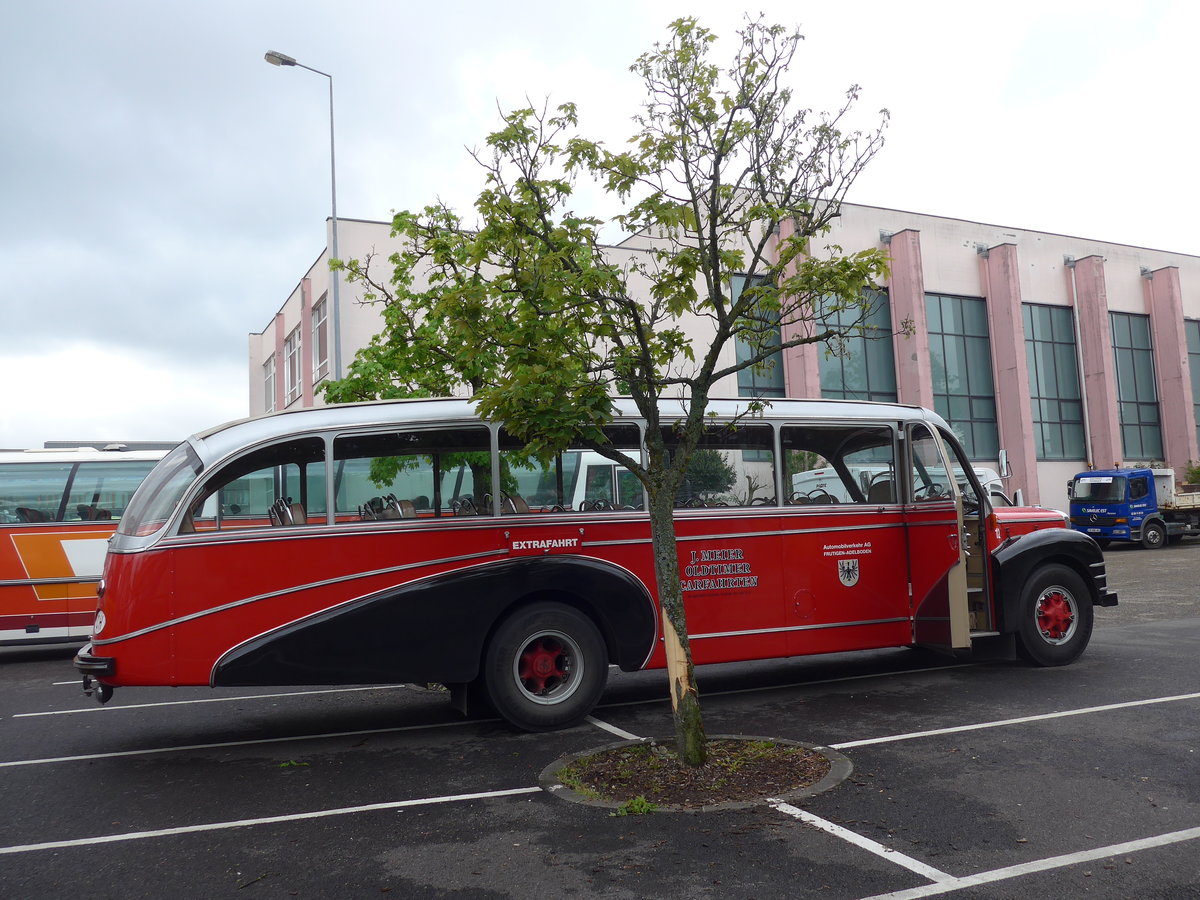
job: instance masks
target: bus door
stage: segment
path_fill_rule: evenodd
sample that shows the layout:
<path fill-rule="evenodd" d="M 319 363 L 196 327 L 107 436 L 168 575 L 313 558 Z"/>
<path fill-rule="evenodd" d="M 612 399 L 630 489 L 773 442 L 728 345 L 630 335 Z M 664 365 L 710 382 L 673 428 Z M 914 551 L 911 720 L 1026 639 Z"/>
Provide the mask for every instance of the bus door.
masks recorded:
<path fill-rule="evenodd" d="M 962 495 L 941 438 L 924 423 L 908 425 L 906 447 L 908 479 L 908 503 L 906 507 L 912 601 L 914 610 L 913 633 L 914 643 L 946 649 L 963 649 L 971 646 L 966 555 L 964 543 Z"/>

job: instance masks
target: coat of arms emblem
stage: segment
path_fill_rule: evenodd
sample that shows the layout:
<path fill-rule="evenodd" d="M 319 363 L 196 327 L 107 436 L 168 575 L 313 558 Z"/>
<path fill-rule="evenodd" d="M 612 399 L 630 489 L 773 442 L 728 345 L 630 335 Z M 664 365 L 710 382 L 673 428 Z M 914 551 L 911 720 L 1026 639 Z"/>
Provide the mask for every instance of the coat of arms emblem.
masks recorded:
<path fill-rule="evenodd" d="M 856 585 L 859 579 L 860 569 L 858 558 L 838 559 L 838 570 L 839 578 L 842 584 L 848 587 Z"/>

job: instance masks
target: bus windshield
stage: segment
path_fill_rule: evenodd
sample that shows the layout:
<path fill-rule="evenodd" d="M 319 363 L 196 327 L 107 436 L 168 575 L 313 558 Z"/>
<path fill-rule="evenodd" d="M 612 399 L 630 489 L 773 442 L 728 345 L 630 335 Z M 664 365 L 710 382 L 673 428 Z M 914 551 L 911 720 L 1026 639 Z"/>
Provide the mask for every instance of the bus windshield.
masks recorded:
<path fill-rule="evenodd" d="M 161 529 L 173 512 L 182 496 L 199 475 L 203 467 L 199 457 L 187 442 L 179 445 L 160 461 L 135 493 L 118 527 L 118 533 L 133 536 L 147 536 Z"/>

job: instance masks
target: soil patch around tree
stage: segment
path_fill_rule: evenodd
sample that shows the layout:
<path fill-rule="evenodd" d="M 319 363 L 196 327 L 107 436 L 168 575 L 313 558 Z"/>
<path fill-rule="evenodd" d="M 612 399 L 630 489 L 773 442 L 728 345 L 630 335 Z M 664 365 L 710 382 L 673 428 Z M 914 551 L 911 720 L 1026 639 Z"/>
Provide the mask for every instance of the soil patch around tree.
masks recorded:
<path fill-rule="evenodd" d="M 827 748 L 774 738 L 721 735 L 708 739 L 708 764 L 698 768 L 681 763 L 674 751 L 674 740 L 648 739 L 626 741 L 565 757 L 548 766 L 540 778 L 543 789 L 572 801 L 610 809 L 615 816 L 660 811 L 696 811 L 748 807 L 771 799 L 794 800 L 830 789 L 848 777 L 853 769 L 847 758 Z"/>

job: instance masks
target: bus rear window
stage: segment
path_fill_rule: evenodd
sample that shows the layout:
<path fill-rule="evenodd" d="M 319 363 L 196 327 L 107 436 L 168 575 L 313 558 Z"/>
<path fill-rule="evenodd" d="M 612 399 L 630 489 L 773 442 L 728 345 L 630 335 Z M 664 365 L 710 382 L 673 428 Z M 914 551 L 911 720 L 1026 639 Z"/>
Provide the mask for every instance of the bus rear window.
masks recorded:
<path fill-rule="evenodd" d="M 160 461 L 133 495 L 117 530 L 121 534 L 133 536 L 148 536 L 160 530 L 170 518 L 183 495 L 202 471 L 202 463 L 189 444 L 184 443 L 179 445 Z"/>

